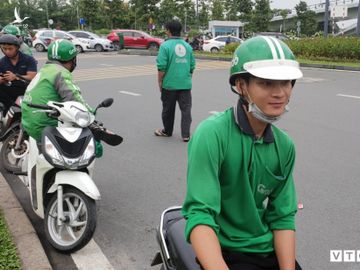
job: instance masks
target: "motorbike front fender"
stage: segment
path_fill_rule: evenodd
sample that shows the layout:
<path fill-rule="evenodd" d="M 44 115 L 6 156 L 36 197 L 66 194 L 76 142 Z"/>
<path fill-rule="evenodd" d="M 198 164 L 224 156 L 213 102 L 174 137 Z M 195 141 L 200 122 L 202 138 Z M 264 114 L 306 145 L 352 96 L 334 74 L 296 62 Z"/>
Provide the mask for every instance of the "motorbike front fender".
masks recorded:
<path fill-rule="evenodd" d="M 0 141 L 5 141 L 8 136 L 13 132 L 15 132 L 20 129 L 20 121 L 17 121 L 11 125 L 0 138 Z"/>
<path fill-rule="evenodd" d="M 73 186 L 81 191 L 86 195 L 91 198 L 95 200 L 100 200 L 101 197 L 98 189 L 94 182 L 88 174 L 84 172 L 64 170 L 65 171 L 60 171 L 56 173 L 55 180 L 55 181 L 48 191 L 48 193 L 52 193 L 57 191 L 58 184 L 59 185 L 68 185 Z"/>

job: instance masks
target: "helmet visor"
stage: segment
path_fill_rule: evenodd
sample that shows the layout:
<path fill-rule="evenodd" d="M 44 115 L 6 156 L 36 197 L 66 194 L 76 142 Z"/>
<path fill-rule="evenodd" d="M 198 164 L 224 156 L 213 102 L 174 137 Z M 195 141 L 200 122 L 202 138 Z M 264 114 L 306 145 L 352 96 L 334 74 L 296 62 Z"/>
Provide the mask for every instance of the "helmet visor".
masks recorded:
<path fill-rule="evenodd" d="M 303 77 L 303 74 L 299 67 L 299 62 L 292 60 L 288 60 L 280 59 L 278 60 L 264 60 L 258 61 L 248 62 L 244 64 L 244 69 L 251 74 L 256 77 L 265 79 L 276 80 L 295 80 Z"/>

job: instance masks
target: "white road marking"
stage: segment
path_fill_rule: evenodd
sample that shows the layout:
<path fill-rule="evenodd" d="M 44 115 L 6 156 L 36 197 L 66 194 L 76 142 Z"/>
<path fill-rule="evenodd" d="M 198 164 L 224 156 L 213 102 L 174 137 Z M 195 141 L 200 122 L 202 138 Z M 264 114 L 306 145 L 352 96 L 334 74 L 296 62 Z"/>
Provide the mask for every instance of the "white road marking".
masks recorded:
<path fill-rule="evenodd" d="M 79 270 L 112 270 L 114 269 L 101 250 L 94 240 L 92 239 L 85 247 L 80 250 L 76 252 L 71 254 L 72 258 Z"/>
<path fill-rule="evenodd" d="M 337 94 L 337 96 L 351 98 L 360 99 L 360 96 L 347 95 L 343 94 Z"/>
<path fill-rule="evenodd" d="M 217 111 L 209 111 L 210 114 L 217 114 L 219 112 Z"/>
<path fill-rule="evenodd" d="M 102 66 L 109 67 L 113 67 L 115 65 L 109 64 L 99 64 Z"/>
<path fill-rule="evenodd" d="M 119 93 L 130 95 L 135 96 L 141 96 L 141 94 L 131 92 L 125 91 L 119 91 Z"/>

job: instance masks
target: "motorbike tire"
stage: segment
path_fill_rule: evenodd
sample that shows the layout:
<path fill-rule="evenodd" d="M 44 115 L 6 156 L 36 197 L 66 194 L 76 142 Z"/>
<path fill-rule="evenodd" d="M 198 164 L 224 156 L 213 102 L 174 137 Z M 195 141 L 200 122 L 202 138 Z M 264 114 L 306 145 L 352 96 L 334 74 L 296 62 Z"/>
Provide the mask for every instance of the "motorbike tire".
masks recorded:
<path fill-rule="evenodd" d="M 76 188 L 69 186 L 64 186 L 63 195 L 63 211 L 67 220 L 60 226 L 57 225 L 57 192 L 53 193 L 51 198 L 46 208 L 44 221 L 45 233 L 47 239 L 52 246 L 60 252 L 65 253 L 72 253 L 84 247 L 92 238 L 96 227 L 96 205 L 95 201 Z"/>
<path fill-rule="evenodd" d="M 16 158 L 11 154 L 11 150 L 15 147 L 17 139 L 19 134 L 19 130 L 15 130 L 17 131 L 12 132 L 3 142 L 1 149 L 0 156 L 3 166 L 7 171 L 15 173 L 18 173 L 22 171 L 21 160 L 21 158 Z M 25 141 L 27 139 L 24 135 L 24 139 L 21 144 L 21 148 L 18 152 L 17 154 L 21 154 L 25 152 L 26 151 L 28 146 L 25 142 Z"/>

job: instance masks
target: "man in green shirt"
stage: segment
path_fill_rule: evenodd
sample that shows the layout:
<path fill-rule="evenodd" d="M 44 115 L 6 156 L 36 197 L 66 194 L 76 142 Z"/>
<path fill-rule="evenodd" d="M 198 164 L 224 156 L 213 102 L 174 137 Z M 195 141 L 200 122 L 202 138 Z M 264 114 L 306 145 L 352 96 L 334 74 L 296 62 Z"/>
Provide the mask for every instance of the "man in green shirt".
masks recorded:
<path fill-rule="evenodd" d="M 301 269 L 295 259 L 295 215 L 297 211 L 297 202 L 293 174 L 295 155 L 295 147 L 290 137 L 283 131 L 271 124 L 277 120 L 286 112 L 295 80 L 301 78 L 302 74 L 292 52 L 285 43 L 271 37 L 260 36 L 249 39 L 238 47 L 234 54 L 230 75 L 231 89 L 240 96 L 237 106 L 211 117 L 200 124 L 189 143 L 187 193 L 183 208 L 183 214 L 187 221 L 185 232 L 186 238 L 191 244 L 202 267 L 207 270 L 244 270 L 258 270 L 262 269 L 273 270 L 288 270 Z"/>
<path fill-rule="evenodd" d="M 195 60 L 191 46 L 180 37 L 182 28 L 181 23 L 175 20 L 168 22 L 165 26 L 169 38 L 160 46 L 157 58 L 158 78 L 158 83 L 163 107 L 162 114 L 163 127 L 155 130 L 155 136 L 169 137 L 172 136 L 175 114 L 176 102 L 178 102 L 181 112 L 181 134 L 184 142 L 188 142 L 190 138 L 191 112 L 191 108 L 192 102 L 191 98 L 192 78 L 192 74 L 195 68 Z"/>
<path fill-rule="evenodd" d="M 22 124 L 27 133 L 36 140 L 40 142 L 42 131 L 46 126 L 57 126 L 57 120 L 50 117 L 45 113 L 32 113 L 38 109 L 29 107 L 26 103 L 42 104 L 46 105 L 48 101 L 55 101 L 59 102 L 70 101 L 76 101 L 82 103 L 91 111 L 92 110 L 85 102 L 81 94 L 80 89 L 73 81 L 71 72 L 75 69 L 77 61 L 77 51 L 74 45 L 68 40 L 59 39 L 50 44 L 48 50 L 48 61 L 34 78 L 26 90 L 24 98 L 24 102 L 22 102 Z"/>

